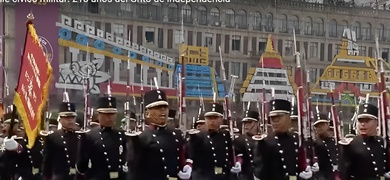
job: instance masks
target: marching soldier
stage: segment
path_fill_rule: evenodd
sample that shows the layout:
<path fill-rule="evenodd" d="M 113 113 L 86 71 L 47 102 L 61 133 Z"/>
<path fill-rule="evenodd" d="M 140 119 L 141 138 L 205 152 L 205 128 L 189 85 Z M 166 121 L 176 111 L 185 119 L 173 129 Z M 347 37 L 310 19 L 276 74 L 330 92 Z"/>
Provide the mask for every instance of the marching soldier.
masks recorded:
<path fill-rule="evenodd" d="M 130 134 L 134 146 L 135 159 L 133 163 L 134 165 L 132 170 L 135 180 L 168 180 L 180 178 L 181 179 L 189 179 L 191 175 L 191 168 L 189 165 L 185 165 L 184 148 L 184 141 L 182 136 L 180 130 L 167 128 L 168 115 L 169 113 L 167 98 L 165 92 L 160 90 L 152 90 L 144 94 L 145 118 L 149 126 L 139 135 L 136 133 Z M 183 172 L 180 171 L 184 165 Z"/>
<path fill-rule="evenodd" d="M 15 140 L 16 136 L 10 136 L 14 134 L 7 134 L 4 139 L 2 144 L 0 144 L 0 179 L 3 180 L 12 180 L 16 174 L 16 170 L 17 158 L 21 152 L 22 148 L 22 146 Z M 18 123 L 19 121 L 16 113 L 12 113 L 8 113 L 4 114 L 4 116 L 5 121 L 3 121 L 8 123 L 9 124 L 5 127 L 8 128 L 6 132 L 13 132 L 9 129 L 13 126 L 10 126 L 11 119 L 15 119 L 13 120 Z M 16 112 L 16 109 L 12 110 Z"/>
<path fill-rule="evenodd" d="M 236 154 L 242 154 L 242 171 L 239 175 L 239 180 L 253 180 L 253 170 L 252 172 L 253 165 L 252 167 L 253 159 L 253 150 L 255 142 L 252 138 L 252 136 L 258 133 L 259 129 L 258 120 L 259 122 L 259 113 L 255 111 L 249 110 L 245 112 L 246 116 L 242 119 L 243 130 L 243 134 L 238 137 L 239 138 L 234 139 L 233 144 L 235 151 Z"/>
<path fill-rule="evenodd" d="M 111 179 L 120 180 L 124 180 L 128 171 L 126 160 L 127 147 L 126 138 L 123 131 L 116 129 L 115 128 L 117 112 L 116 103 L 116 99 L 110 95 L 106 97 L 100 97 L 98 100 L 98 106 L 97 110 L 99 123 L 101 128 L 94 128 L 82 135 L 79 151 L 78 155 L 79 155 L 76 167 L 77 171 L 88 179 L 101 180 L 107 180 Z"/>
<path fill-rule="evenodd" d="M 22 150 L 20 154 L 18 155 L 17 160 L 17 175 L 21 178 L 19 179 L 28 180 L 41 180 L 42 178 L 42 169 L 43 155 L 44 141 L 42 137 L 40 136 L 35 140 L 35 144 L 34 145 L 31 149 L 27 147 L 28 143 L 28 139 L 26 135 L 23 136 L 19 137 L 18 138 L 18 143 L 22 146 Z"/>
<path fill-rule="evenodd" d="M 308 179 L 312 177 L 311 167 L 302 167 L 302 161 L 306 161 L 306 159 L 301 159 L 300 156 L 302 152 L 299 151 L 300 144 L 298 134 L 290 131 L 291 125 L 290 110 L 291 112 L 291 104 L 289 101 L 281 99 L 274 99 L 267 103 L 268 109 L 270 109 L 268 115 L 273 129 L 272 133 L 254 136 L 252 138 L 258 142 L 255 147 L 254 166 L 255 166 L 254 173 L 255 179 L 268 180 L 274 180 L 297 179 L 299 177 L 303 179 Z"/>
<path fill-rule="evenodd" d="M 206 120 L 206 123 L 208 127 L 208 131 L 201 132 L 197 130 L 190 132 L 189 149 L 190 149 L 189 158 L 193 160 L 193 173 L 192 180 L 225 180 L 230 178 L 231 173 L 241 173 L 241 159 L 242 155 L 238 154 L 236 163 L 232 146 L 232 142 L 231 137 L 228 131 L 220 129 L 221 125 L 223 122 L 223 116 L 224 110 L 222 105 L 214 103 L 205 107 L 206 111 L 204 115 Z"/>
<path fill-rule="evenodd" d="M 198 130 L 201 131 L 206 131 L 208 130 L 207 127 L 204 115 L 204 113 L 201 113 L 198 117 L 196 122 L 195 123 L 194 127 Z"/>
<path fill-rule="evenodd" d="M 340 141 L 339 140 L 341 157 L 339 166 L 341 179 L 346 180 L 360 179 L 369 180 L 376 180 L 390 178 L 389 167 L 387 162 L 388 158 L 388 153 L 384 143 L 384 139 L 378 136 L 376 129 L 378 125 L 378 108 L 374 105 L 366 103 L 360 105 L 357 117 L 359 135 L 355 136 L 356 137 L 345 138 Z"/>
<path fill-rule="evenodd" d="M 59 130 L 46 134 L 43 133 L 40 135 L 47 136 L 45 141 L 43 162 L 43 166 L 42 168 L 44 179 L 49 180 L 70 180 L 75 178 L 76 174 L 75 164 L 76 164 L 77 153 L 79 136 L 74 129 L 76 121 L 76 109 L 75 104 L 68 102 L 62 102 L 59 107 L 59 122 L 61 126 Z"/>
<path fill-rule="evenodd" d="M 316 176 L 318 180 L 335 180 L 337 175 L 336 173 L 338 164 L 338 149 L 337 144 L 335 138 L 329 135 L 328 129 L 330 129 L 329 122 L 327 118 L 326 114 L 322 114 L 318 113 L 315 117 L 315 121 L 313 124 L 317 137 L 314 143 L 314 150 L 318 160 L 318 165 L 314 164 L 311 171 L 316 172 Z"/>

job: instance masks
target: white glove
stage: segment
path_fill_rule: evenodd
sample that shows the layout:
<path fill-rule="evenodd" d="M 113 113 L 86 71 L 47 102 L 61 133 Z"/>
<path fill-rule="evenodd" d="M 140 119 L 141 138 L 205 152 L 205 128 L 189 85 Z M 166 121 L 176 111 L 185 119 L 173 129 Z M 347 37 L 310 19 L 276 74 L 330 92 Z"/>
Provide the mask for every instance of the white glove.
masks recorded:
<path fill-rule="evenodd" d="M 254 175 L 253 176 L 254 180 L 261 180 L 258 178 Z"/>
<path fill-rule="evenodd" d="M 315 173 L 316 172 L 318 172 L 320 168 L 319 167 L 318 163 L 316 161 L 316 164 L 315 162 L 311 168 L 311 171 Z"/>
<path fill-rule="evenodd" d="M 178 177 L 181 179 L 188 180 L 186 179 L 190 179 L 192 172 L 192 167 L 188 165 L 186 165 L 182 168 L 184 169 L 178 173 Z"/>
<path fill-rule="evenodd" d="M 390 172 L 388 172 L 384 174 L 384 176 L 386 179 L 390 179 Z"/>
<path fill-rule="evenodd" d="M 303 179 L 310 179 L 312 177 L 313 173 L 311 170 L 311 167 L 309 166 L 307 166 L 306 170 L 300 173 L 299 172 L 299 177 Z"/>
<path fill-rule="evenodd" d="M 241 172 L 241 163 L 240 162 L 236 162 L 235 166 L 231 168 L 231 172 L 237 174 Z"/>
<path fill-rule="evenodd" d="M 4 140 L 4 148 L 9 151 L 13 151 L 18 149 L 18 144 L 14 139 L 14 137 L 8 138 L 7 136 Z"/>

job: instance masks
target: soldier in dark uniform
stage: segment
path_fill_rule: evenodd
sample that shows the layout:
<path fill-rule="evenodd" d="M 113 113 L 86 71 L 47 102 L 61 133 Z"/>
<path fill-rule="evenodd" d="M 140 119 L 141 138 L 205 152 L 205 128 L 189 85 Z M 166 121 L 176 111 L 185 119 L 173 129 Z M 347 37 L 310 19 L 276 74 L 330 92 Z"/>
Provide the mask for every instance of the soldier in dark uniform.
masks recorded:
<path fill-rule="evenodd" d="M 339 141 L 340 147 L 340 153 L 341 157 L 339 165 L 341 179 L 346 180 L 360 179 L 365 180 L 377 180 L 386 178 L 390 178 L 389 167 L 387 162 L 388 158 L 388 154 L 382 137 L 377 136 L 378 116 L 378 108 L 374 105 L 365 103 L 360 105 L 357 117 L 359 135 L 352 138 L 345 138 Z"/>
<path fill-rule="evenodd" d="M 255 166 L 254 173 L 255 179 L 268 180 L 275 180 L 298 179 L 298 177 L 304 179 L 308 179 L 312 177 L 311 166 L 302 167 L 306 159 L 302 159 L 300 148 L 299 137 L 297 133 L 290 131 L 291 125 L 290 110 L 291 112 L 291 104 L 289 101 L 281 99 L 275 99 L 267 103 L 269 111 L 268 115 L 274 132 L 267 134 L 253 136 L 253 139 L 258 142 L 255 146 L 254 165 Z"/>
<path fill-rule="evenodd" d="M 180 130 L 167 128 L 168 115 L 169 113 L 167 98 L 165 92 L 160 90 L 153 90 L 144 94 L 145 116 L 148 126 L 142 133 L 129 134 L 134 145 L 135 158 L 133 164 L 132 170 L 135 180 L 168 180 L 180 178 L 181 179 L 190 179 L 192 169 L 190 165 L 185 165 L 186 161 L 184 155 L 184 140 L 181 134 Z M 183 172 L 180 171 L 184 165 Z"/>
<path fill-rule="evenodd" d="M 0 145 L 0 179 L 3 180 L 13 180 L 16 173 L 17 158 L 21 152 L 23 150 L 21 145 L 15 140 L 16 136 L 15 135 L 13 136 L 7 135 L 4 139 L 2 143 Z M 16 123 L 20 121 L 16 118 L 18 118 L 16 114 L 11 112 L 12 113 L 8 113 L 4 114 L 4 115 L 5 122 L 9 122 L 7 123 L 10 124 L 12 117 Z M 11 126 L 6 126 L 7 130 L 7 132 L 11 132 L 10 130 Z"/>
<path fill-rule="evenodd" d="M 204 114 L 205 113 L 201 113 L 198 117 L 196 123 L 195 121 L 195 126 L 194 126 L 197 130 L 202 131 L 208 131 L 208 130 L 205 119 Z"/>
<path fill-rule="evenodd" d="M 315 154 L 318 160 L 318 163 L 314 163 L 312 170 L 315 173 L 318 180 L 335 180 L 337 175 L 338 168 L 337 170 L 338 162 L 338 150 L 337 143 L 335 138 L 330 136 L 328 132 L 329 126 L 329 122 L 327 118 L 326 114 L 321 114 L 319 113 L 314 116 L 315 121 L 313 125 L 315 129 L 317 138 L 314 142 L 314 148 Z M 315 168 L 319 167 L 319 171 Z"/>
<path fill-rule="evenodd" d="M 23 148 L 21 152 L 17 157 L 17 175 L 21 178 L 19 179 L 28 180 L 42 180 L 42 167 L 43 157 L 44 139 L 40 136 L 38 136 L 32 148 L 27 147 L 28 143 L 28 139 L 26 135 L 23 136 L 19 137 L 18 138 L 18 142 Z"/>
<path fill-rule="evenodd" d="M 98 106 L 97 110 L 99 123 L 101 128 L 94 128 L 82 135 L 79 151 L 79 156 L 76 167 L 78 172 L 85 175 L 86 179 L 101 180 L 107 180 L 111 179 L 122 180 L 126 179 L 126 173 L 128 172 L 128 168 L 126 160 L 127 158 L 127 140 L 125 136 L 124 131 L 116 129 L 115 128 L 117 112 L 116 103 L 116 98 L 109 96 L 105 97 L 100 97 L 98 100 Z"/>
<path fill-rule="evenodd" d="M 60 119 L 59 122 L 61 124 L 61 128 L 51 133 L 46 134 L 47 136 L 45 142 L 43 162 L 43 166 L 42 168 L 44 179 L 49 180 L 70 180 L 75 178 L 76 174 L 75 164 L 76 164 L 77 153 L 79 136 L 74 129 L 76 121 L 76 109 L 75 104 L 68 102 L 62 102 L 59 107 L 59 113 L 58 115 Z M 43 132 L 41 135 L 45 135 Z"/>
<path fill-rule="evenodd" d="M 253 166 L 253 147 L 254 149 L 255 142 L 252 138 L 252 136 L 258 133 L 259 129 L 258 120 L 259 122 L 259 113 L 255 111 L 249 110 L 245 112 L 245 116 L 242 120 L 243 126 L 243 134 L 238 137 L 239 138 L 234 139 L 233 144 L 235 150 L 235 154 L 240 155 L 242 159 L 242 171 L 239 175 L 239 180 L 253 180 L 253 170 L 252 172 Z"/>
<path fill-rule="evenodd" d="M 234 152 L 233 152 L 231 136 L 228 131 L 220 129 L 221 125 L 223 122 L 223 114 L 224 110 L 222 105 L 215 103 L 211 104 L 207 104 L 205 108 L 206 110 L 205 115 L 206 123 L 208 127 L 208 131 L 203 131 L 203 132 L 196 130 L 189 132 L 190 136 L 189 145 L 189 158 L 193 160 L 193 167 L 194 171 L 192 175 L 192 180 L 225 180 L 230 178 L 231 172 L 236 173 L 241 172 L 241 162 L 239 156 L 235 162 Z"/>

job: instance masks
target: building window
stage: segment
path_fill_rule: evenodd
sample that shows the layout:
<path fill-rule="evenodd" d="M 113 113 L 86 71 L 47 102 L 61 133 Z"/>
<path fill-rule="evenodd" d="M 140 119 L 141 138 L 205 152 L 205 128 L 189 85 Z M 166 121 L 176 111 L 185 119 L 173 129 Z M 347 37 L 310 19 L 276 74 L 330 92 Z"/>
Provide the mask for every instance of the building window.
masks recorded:
<path fill-rule="evenodd" d="M 187 4 L 184 4 L 182 7 L 182 15 L 184 19 L 182 20 L 187 23 L 192 23 L 192 13 L 191 6 Z"/>
<path fill-rule="evenodd" d="M 360 22 L 357 21 L 353 23 L 355 24 L 352 26 L 352 30 L 356 32 L 356 39 L 359 39 L 357 40 L 361 39 L 361 26 Z"/>
<path fill-rule="evenodd" d="M 343 35 L 344 29 L 348 28 L 348 22 L 344 20 L 342 22 L 337 25 L 338 35 L 338 37 L 343 37 Z"/>
<path fill-rule="evenodd" d="M 114 36 L 117 37 L 122 37 L 123 39 L 124 35 L 124 25 L 122 24 L 113 24 L 113 28 Z"/>
<path fill-rule="evenodd" d="M 240 63 L 238 62 L 231 62 L 231 73 L 232 75 L 241 76 L 240 71 L 241 67 L 240 69 Z"/>
<path fill-rule="evenodd" d="M 227 27 L 235 27 L 234 14 L 235 14 L 233 10 L 232 9 L 228 9 L 227 11 L 226 9 L 225 18 L 225 22 Z"/>
<path fill-rule="evenodd" d="M 280 15 L 279 24 L 279 31 L 282 32 L 286 33 L 287 31 L 287 16 L 283 14 L 284 15 Z"/>
<path fill-rule="evenodd" d="M 293 41 L 291 40 L 285 40 L 285 53 L 284 51 L 285 56 L 289 56 L 293 55 Z"/>
<path fill-rule="evenodd" d="M 318 43 L 316 42 L 311 42 L 310 45 L 310 58 L 318 58 Z"/>
<path fill-rule="evenodd" d="M 313 25 L 313 33 L 318 36 L 324 36 L 324 23 L 323 19 L 319 18 L 317 19 L 316 19 Z"/>
<path fill-rule="evenodd" d="M 146 27 L 145 30 L 145 39 L 146 43 L 154 44 L 152 43 L 154 43 L 155 35 L 155 29 L 151 27 Z"/>
<path fill-rule="evenodd" d="M 362 56 L 366 56 L 367 55 L 366 51 L 366 47 L 364 46 L 359 46 L 359 54 Z"/>
<path fill-rule="evenodd" d="M 365 40 L 371 40 L 372 38 L 371 29 L 372 27 L 370 23 L 366 23 L 366 25 L 365 23 L 362 29 L 362 39 Z"/>
<path fill-rule="evenodd" d="M 198 9 L 198 23 L 204 25 L 208 24 L 207 23 L 207 11 L 206 7 L 202 6 L 201 5 Z"/>
<path fill-rule="evenodd" d="M 384 30 L 384 25 L 383 24 L 379 24 L 377 29 L 378 39 L 379 41 L 383 41 L 387 39 L 385 39 Z"/>
<path fill-rule="evenodd" d="M 312 35 L 312 32 L 313 22 L 311 17 L 307 17 L 306 19 L 305 26 L 305 34 L 308 35 Z"/>
<path fill-rule="evenodd" d="M 337 22 L 335 20 L 331 20 L 329 23 L 329 37 L 337 37 Z"/>
<path fill-rule="evenodd" d="M 121 3 L 120 7 L 121 5 L 120 9 L 121 8 L 122 11 L 126 11 L 131 12 L 132 11 L 131 8 L 131 3 Z"/>
<path fill-rule="evenodd" d="M 241 41 L 241 36 L 234 36 L 236 35 L 232 36 L 232 50 L 235 51 L 240 51 Z"/>
<path fill-rule="evenodd" d="M 235 21 L 239 28 L 243 28 L 243 29 L 247 28 L 247 15 L 245 11 L 244 10 L 240 10 L 240 12 L 239 10 L 235 17 Z"/>
<path fill-rule="evenodd" d="M 211 33 L 205 33 L 204 40 L 204 45 L 202 46 L 207 47 L 212 47 L 213 43 L 213 34 Z"/>
<path fill-rule="evenodd" d="M 258 12 L 254 12 L 253 15 L 253 21 L 254 19 L 253 25 L 253 29 L 256 29 L 261 30 L 261 20 L 262 18 L 260 13 Z"/>
<path fill-rule="evenodd" d="M 213 7 L 210 11 L 210 20 L 212 24 L 213 25 L 218 26 L 220 21 L 220 12 L 218 8 Z"/>
<path fill-rule="evenodd" d="M 273 24 L 273 15 L 271 13 L 267 13 L 266 17 L 265 18 L 265 31 L 269 32 L 273 32 L 273 27 L 274 29 Z"/>
<path fill-rule="evenodd" d="M 169 7 L 168 14 L 168 18 L 170 22 L 178 22 L 178 7 L 176 3 L 170 3 L 168 7 Z"/>
<path fill-rule="evenodd" d="M 150 16 L 149 18 L 153 19 L 154 20 L 160 20 L 162 19 L 161 12 L 161 4 L 162 3 L 154 2 L 150 5 L 148 3 L 148 12 Z"/>
<path fill-rule="evenodd" d="M 288 22 L 289 26 L 288 30 L 291 34 L 292 32 L 293 27 L 298 35 L 299 34 L 300 34 L 299 19 L 297 16 L 292 16 L 291 18 L 290 16 L 289 24 Z"/>
<path fill-rule="evenodd" d="M 180 31 L 182 30 L 175 30 L 174 35 L 175 40 L 175 44 L 179 44 L 183 42 L 184 41 L 183 37 L 184 39 L 183 35 L 184 36 L 182 32 Z M 185 31 L 184 32 L 185 34 Z"/>
<path fill-rule="evenodd" d="M 241 77 L 243 78 L 241 78 L 243 82 L 245 80 L 248 73 L 247 70 L 248 72 L 247 63 L 243 63 L 242 72 L 242 76 Z"/>

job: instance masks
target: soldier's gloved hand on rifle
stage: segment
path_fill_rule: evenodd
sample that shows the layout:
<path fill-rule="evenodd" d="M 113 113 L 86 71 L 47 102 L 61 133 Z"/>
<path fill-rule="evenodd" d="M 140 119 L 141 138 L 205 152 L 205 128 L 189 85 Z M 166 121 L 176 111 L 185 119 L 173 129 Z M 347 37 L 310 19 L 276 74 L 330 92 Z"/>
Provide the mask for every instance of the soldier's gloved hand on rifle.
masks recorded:
<path fill-rule="evenodd" d="M 388 172 L 384 174 L 384 176 L 386 179 L 390 179 L 390 172 Z"/>
<path fill-rule="evenodd" d="M 311 171 L 315 173 L 318 172 L 320 168 L 319 167 L 318 163 L 316 161 L 316 164 L 315 162 L 311 168 Z"/>
<path fill-rule="evenodd" d="M 14 139 L 16 136 L 12 136 L 11 138 L 6 137 L 4 140 L 4 148 L 9 151 L 14 151 L 18 149 L 19 145 Z"/>
<path fill-rule="evenodd" d="M 241 172 L 241 163 L 240 162 L 236 162 L 235 167 L 234 165 L 231 169 L 231 172 L 237 174 Z"/>
<path fill-rule="evenodd" d="M 192 172 L 192 168 L 191 166 L 187 164 L 187 165 L 184 166 L 182 172 L 181 170 L 178 174 L 179 178 L 185 180 L 190 179 Z"/>
<path fill-rule="evenodd" d="M 299 172 L 299 177 L 303 179 L 310 179 L 312 177 L 313 173 L 310 166 L 307 166 L 305 170 L 306 171 L 304 171 L 300 173 Z"/>

